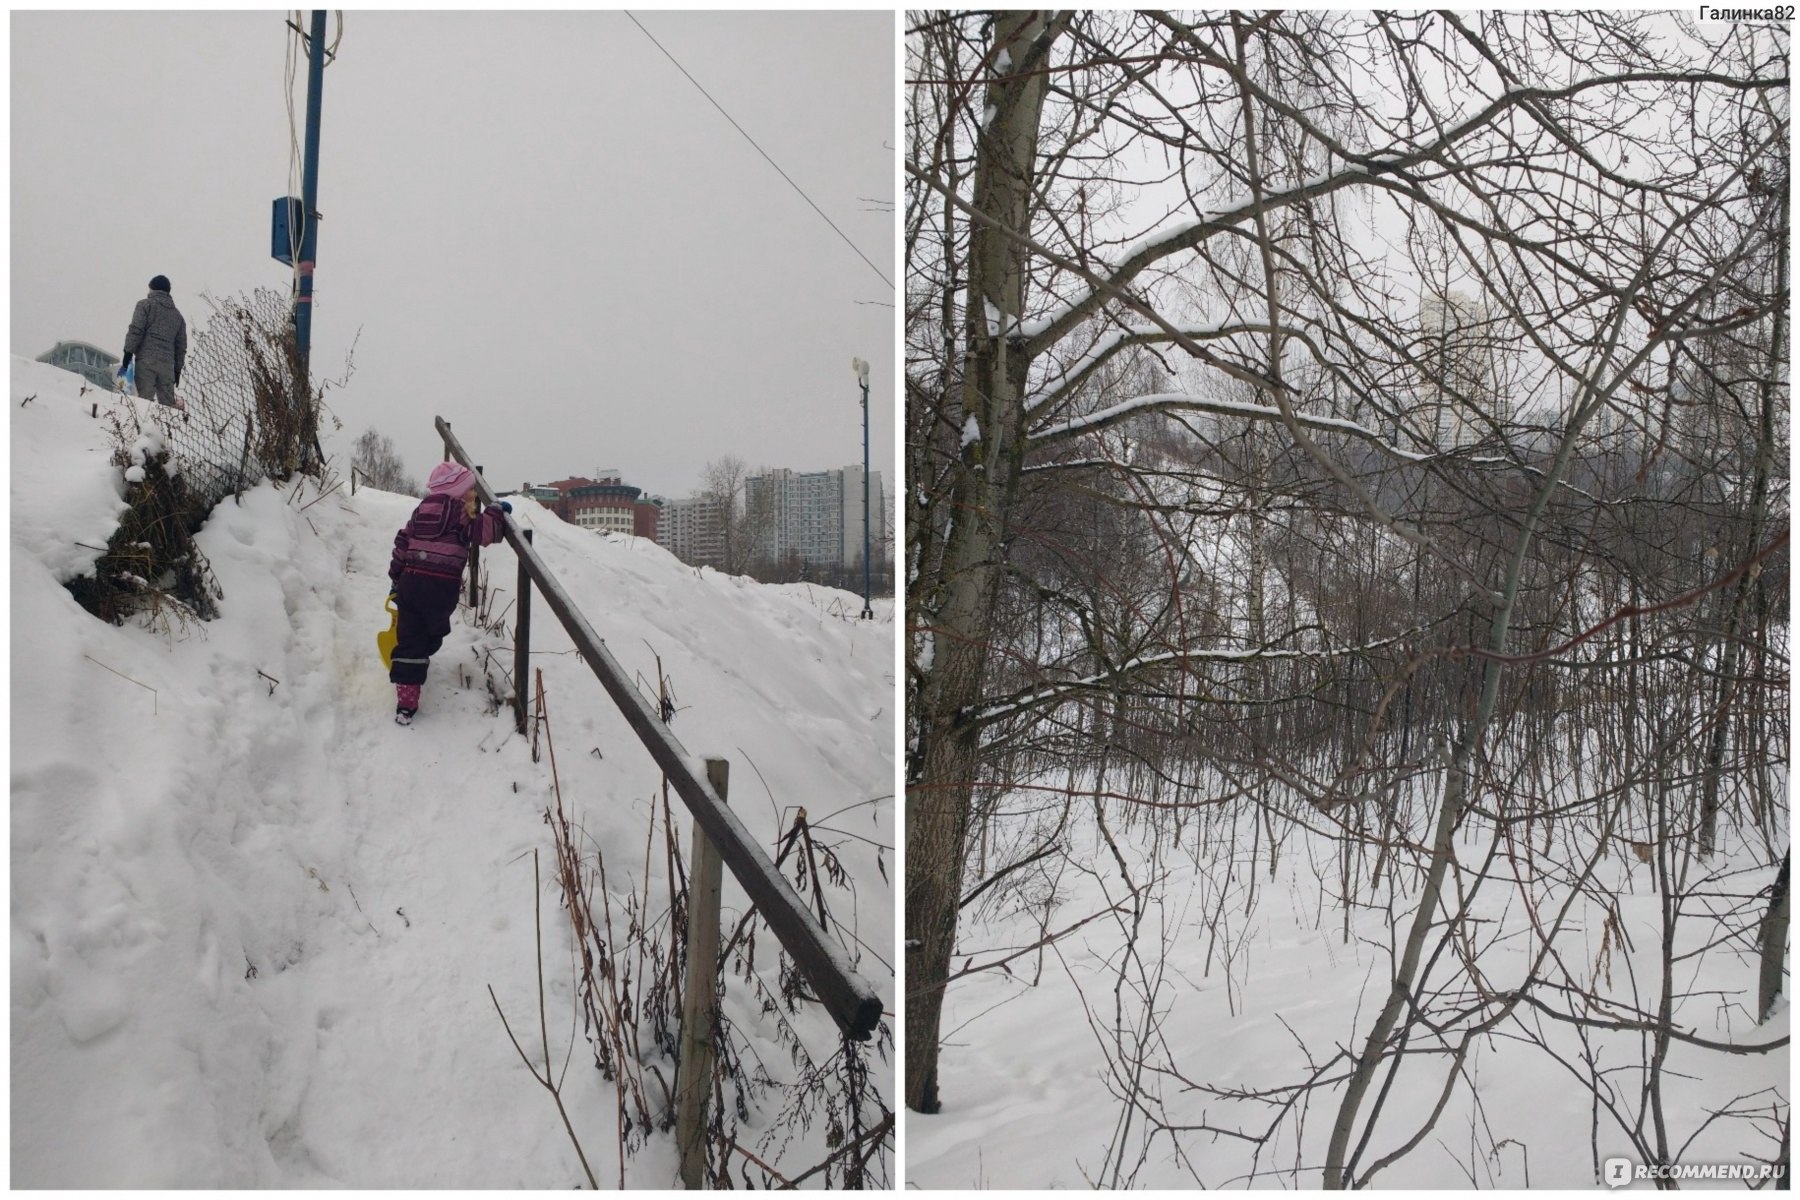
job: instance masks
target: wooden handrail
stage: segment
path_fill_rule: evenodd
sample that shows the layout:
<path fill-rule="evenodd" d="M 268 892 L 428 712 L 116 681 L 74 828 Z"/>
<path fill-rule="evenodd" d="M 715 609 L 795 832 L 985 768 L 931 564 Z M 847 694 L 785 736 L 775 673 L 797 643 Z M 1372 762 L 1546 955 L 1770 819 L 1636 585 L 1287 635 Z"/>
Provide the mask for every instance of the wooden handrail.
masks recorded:
<path fill-rule="evenodd" d="M 854 969 L 844 948 L 835 941 L 735 815 L 714 792 L 700 763 L 675 739 L 650 702 L 641 694 L 538 555 L 509 514 L 505 521 L 505 538 L 586 661 L 748 895 L 844 1034 L 855 1040 L 867 1040 L 883 1015 L 879 995 Z M 476 471 L 447 422 L 438 416 L 435 423 L 449 457 Z M 496 498 L 477 470 L 476 483 L 482 504 L 493 504 Z"/>

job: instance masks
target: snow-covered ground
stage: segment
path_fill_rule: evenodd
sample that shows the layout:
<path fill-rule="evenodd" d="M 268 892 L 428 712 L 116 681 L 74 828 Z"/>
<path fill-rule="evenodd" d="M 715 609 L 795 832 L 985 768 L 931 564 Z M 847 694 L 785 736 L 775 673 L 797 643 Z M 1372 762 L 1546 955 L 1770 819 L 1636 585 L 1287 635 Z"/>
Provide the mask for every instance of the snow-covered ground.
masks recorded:
<path fill-rule="evenodd" d="M 917 1188 L 1317 1187 L 1342 1086 L 1329 1083 L 1282 1112 L 1291 1092 L 1343 1049 L 1360 1049 L 1388 987 L 1393 940 L 1385 885 L 1347 920 L 1330 897 L 1340 881 L 1335 847 L 1320 832 L 1288 831 L 1271 876 L 1266 827 L 1259 818 L 1198 809 L 1176 833 L 1170 816 L 1108 800 L 1106 822 L 1117 858 L 1077 780 L 1070 821 L 1057 838 L 1068 852 L 1034 864 L 963 912 L 952 971 L 979 968 L 950 986 L 944 1011 L 940 1114 L 907 1113 L 906 1182 Z M 1583 1082 L 1583 1032 L 1524 1009 L 1474 1041 L 1458 1083 L 1432 1131 L 1372 1181 L 1385 1188 L 1594 1188 L 1594 1156 L 1638 1158 Z M 1789 1050 L 1735 1056 L 1676 1042 L 1664 1067 L 1665 1113 L 1680 1163 L 1738 1163 L 1774 1157 L 1778 1144 L 1763 1137 L 1788 1110 Z M 1653 1010 L 1660 981 L 1661 907 L 1645 865 L 1615 853 L 1595 873 L 1619 916 L 1609 934 L 1606 906 L 1580 900 L 1558 942 L 1563 964 L 1619 1007 L 1583 1010 L 1602 1019 L 1633 1005 Z M 1786 1039 L 1788 1010 L 1755 1025 L 1755 927 L 1726 938 L 1693 899 L 1677 936 L 1678 1023 L 1701 1038 L 1745 1046 Z M 1568 890 L 1503 856 L 1490 866 L 1470 921 L 1486 990 L 1513 987 L 1537 947 L 1531 934 L 1559 913 Z M 1444 1085 L 1447 1055 L 1424 1031 L 1388 1094 L 1362 1167 L 1390 1154 L 1426 1125 Z M 991 850 L 990 873 L 1047 843 L 1061 799 L 1052 787 L 1005 797 L 1001 832 Z M 1640 1063 L 1650 1040 L 1634 1032 L 1588 1031 L 1588 1039 L 1627 1116 L 1642 1105 Z M 1700 892 L 1749 896 L 1772 881 L 1765 848 L 1724 837 L 1719 882 Z M 1471 818 L 1463 834 L 1461 887 L 1473 891 L 1488 832 Z M 1456 975 L 1451 954 L 1435 962 L 1435 980 Z M 1409 892 L 1399 891 L 1393 911 L 1410 920 Z M 1144 894 L 1134 940 L 1132 884 Z M 1040 947 L 1045 929 L 1067 935 Z M 1758 914 L 1766 901 L 1734 902 Z"/>
<path fill-rule="evenodd" d="M 510 667 L 511 644 L 471 625 L 465 610 L 432 667 L 415 727 L 393 724 L 394 695 L 376 654 L 392 539 L 415 499 L 376 491 L 263 484 L 218 507 L 197 538 L 224 592 L 220 619 L 168 629 L 108 625 L 80 609 L 63 586 L 111 536 L 122 493 L 103 400 L 97 421 L 75 375 L 15 357 L 12 369 L 11 1180 L 24 1187 L 571 1187 L 583 1176 L 550 1097 L 527 1073 L 488 999 L 489 984 L 517 1030 L 537 1035 L 532 850 L 545 849 L 542 900 L 552 1053 L 559 1062 L 576 1039 L 564 1100 L 600 1182 L 619 1183 L 614 1096 L 572 1028 L 567 936 L 550 870 L 551 769 L 488 701 L 481 660 L 490 651 Z M 833 902 L 869 946 L 859 965 L 892 1012 L 894 637 L 891 603 L 860 623 L 860 598 L 807 586 L 772 587 L 685 566 L 650 542 L 576 530 L 527 500 L 513 514 L 617 658 L 654 694 L 658 655 L 679 706 L 671 728 L 691 751 L 732 760 L 732 806 L 767 848 L 803 805 L 821 839 L 835 844 L 854 885 Z M 541 601 L 533 609 L 533 666 L 543 673 L 564 805 L 585 827 L 617 893 L 666 894 L 662 854 L 645 855 L 661 775 Z M 725 1010 L 776 1076 L 791 1062 L 738 979 L 726 979 Z M 676 1177 L 672 1135 L 659 1133 L 622 1168 L 628 1187 L 669 1187 Z M 825 1128 L 760 1151 L 777 1170 L 799 1171 L 827 1156 Z M 837 1042 L 830 1018 L 809 1004 L 795 1021 L 809 1052 L 825 1060 Z M 484 555 L 503 610 L 512 595 L 516 559 L 503 544 Z M 892 1059 L 869 1055 L 881 1097 L 893 1104 Z M 746 900 L 726 873 L 726 929 Z M 773 1114 L 751 1113 L 745 1146 Z M 772 943 L 756 963 L 774 977 Z M 683 847 L 690 822 L 674 802 Z"/>

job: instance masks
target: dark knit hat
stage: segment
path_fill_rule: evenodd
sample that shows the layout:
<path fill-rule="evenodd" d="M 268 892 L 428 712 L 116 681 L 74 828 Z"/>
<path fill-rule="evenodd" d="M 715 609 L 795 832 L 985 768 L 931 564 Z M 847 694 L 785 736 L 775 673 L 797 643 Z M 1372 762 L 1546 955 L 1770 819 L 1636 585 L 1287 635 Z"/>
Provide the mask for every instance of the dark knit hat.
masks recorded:
<path fill-rule="evenodd" d="M 151 279 L 148 286 L 153 291 L 159 291 L 167 293 L 171 290 L 170 283 L 167 277 L 159 274 Z"/>

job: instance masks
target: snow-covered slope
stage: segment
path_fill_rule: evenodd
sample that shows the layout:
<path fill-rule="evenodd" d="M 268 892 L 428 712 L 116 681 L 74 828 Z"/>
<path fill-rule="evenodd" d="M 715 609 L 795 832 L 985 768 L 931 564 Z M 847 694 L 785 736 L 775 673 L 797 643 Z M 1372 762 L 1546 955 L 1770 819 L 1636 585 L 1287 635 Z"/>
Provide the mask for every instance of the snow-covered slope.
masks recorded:
<path fill-rule="evenodd" d="M 906 1179 L 911 1188 L 1318 1188 L 1344 1073 L 1335 1056 L 1361 1043 L 1390 985 L 1393 937 L 1388 908 L 1408 918 L 1419 876 L 1400 871 L 1404 886 L 1362 883 L 1362 901 L 1347 918 L 1337 894 L 1340 848 L 1329 834 L 1295 823 L 1274 866 L 1255 811 L 1240 822 L 1223 806 L 1194 806 L 1179 833 L 1168 815 L 1108 799 L 1106 829 L 1095 820 L 1092 778 L 1067 780 L 1073 812 L 1058 836 L 1068 852 L 1036 862 L 963 913 L 954 967 L 985 967 L 952 984 L 945 998 L 940 1114 L 908 1113 Z M 1644 1101 L 1640 1064 L 1651 1040 L 1630 1029 L 1579 1030 L 1526 1009 L 1473 1040 L 1448 1092 L 1442 1052 L 1416 1053 L 1380 1098 L 1383 1114 L 1364 1167 L 1397 1150 L 1419 1129 L 1430 1133 L 1373 1179 L 1378 1188 L 1593 1188 L 1598 1157 L 1643 1161 L 1581 1073 L 1585 1062 L 1604 1070 L 1614 1111 L 1630 1118 Z M 1732 1054 L 1676 1041 L 1669 1049 L 1659 1102 L 1681 1164 L 1725 1163 L 1746 1171 L 1773 1157 L 1787 1110 L 1789 1009 L 1756 1025 L 1754 923 L 1765 901 L 1752 899 L 1728 937 L 1709 916 L 1708 895 L 1753 898 L 1776 872 L 1735 830 L 1723 837 L 1716 873 L 1692 889 L 1675 940 L 1679 1028 L 1708 1040 L 1775 1052 Z M 1571 913 L 1558 953 L 1611 1006 L 1577 1010 L 1598 1018 L 1653 1009 L 1662 978 L 1663 899 L 1650 887 L 1648 866 L 1615 854 L 1594 872 L 1607 903 L 1576 896 L 1523 852 L 1483 871 L 1464 866 L 1458 896 L 1482 890 L 1467 924 L 1479 931 L 1481 985 L 1497 992 L 1519 985 L 1541 947 L 1532 935 Z M 995 837 L 994 862 L 1020 861 L 1058 822 L 1043 788 L 1017 793 L 996 807 L 1018 812 Z M 1472 819 L 1461 836 L 1464 863 L 1483 864 L 1485 831 Z M 1434 956 L 1436 988 L 1451 989 L 1458 967 Z M 1744 1186 L 1688 1179 L 1681 1187 Z"/>
<path fill-rule="evenodd" d="M 549 849 L 550 770 L 487 699 L 482 658 L 490 652 L 510 668 L 511 645 L 460 618 L 432 667 L 416 726 L 392 724 L 393 694 L 376 654 L 391 539 L 415 501 L 379 491 L 262 485 L 218 507 L 197 539 L 225 592 L 219 620 L 170 630 L 110 626 L 84 613 L 61 585 L 105 544 L 121 501 L 103 400 L 97 421 L 75 375 L 14 358 L 12 389 L 12 1180 L 15 1186 L 300 1186 L 569 1187 L 583 1177 L 549 1096 L 527 1075 L 486 993 L 489 984 L 517 1028 L 535 1030 L 532 849 Z M 732 760 L 732 805 L 767 847 L 799 804 L 838 848 L 855 888 L 834 902 L 870 946 L 859 965 L 893 1009 L 891 862 L 894 722 L 893 619 L 857 622 L 858 599 L 810 587 L 767 587 L 685 566 L 651 543 L 578 531 L 526 500 L 514 513 L 617 658 L 654 692 L 658 657 L 680 705 L 671 728 L 690 750 Z M 534 609 L 533 667 L 542 671 L 564 804 L 585 826 L 617 892 L 666 892 L 662 855 L 644 853 L 661 776 L 541 601 Z M 543 908 L 553 1056 L 576 1041 L 564 1099 L 600 1180 L 620 1180 L 613 1097 L 572 1027 L 567 942 L 546 853 Z M 675 1175 L 672 1136 L 659 1134 L 623 1168 L 629 1187 L 669 1187 Z M 751 1037 L 764 1037 L 757 1001 L 727 979 L 725 1011 Z M 809 1049 L 826 1059 L 837 1039 L 828 1017 L 809 1005 L 796 1021 Z M 485 553 L 501 611 L 512 601 L 515 557 L 504 545 Z M 788 1167 L 809 1167 L 828 1153 L 821 1128 L 779 1149 Z M 779 1074 L 790 1055 L 771 1038 L 761 1060 Z M 726 876 L 727 928 L 746 901 Z M 871 1055 L 884 1098 L 893 1094 L 889 1062 Z M 674 803 L 683 847 L 689 820 Z"/>

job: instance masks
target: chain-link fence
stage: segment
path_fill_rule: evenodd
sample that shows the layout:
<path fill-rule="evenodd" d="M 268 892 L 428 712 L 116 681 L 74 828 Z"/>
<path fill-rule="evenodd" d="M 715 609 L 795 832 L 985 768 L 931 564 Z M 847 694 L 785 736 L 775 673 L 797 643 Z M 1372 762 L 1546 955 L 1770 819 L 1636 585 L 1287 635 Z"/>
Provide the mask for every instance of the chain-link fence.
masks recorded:
<path fill-rule="evenodd" d="M 319 399 L 294 385 L 300 375 L 287 296 L 272 289 L 257 289 L 251 296 L 220 299 L 202 296 L 213 312 L 205 328 L 191 338 L 179 393 L 186 405 L 185 415 L 162 409 L 158 413 L 190 492 L 208 509 L 223 497 L 266 477 L 287 478 L 302 467 L 316 442 Z"/>
<path fill-rule="evenodd" d="M 184 408 L 122 404 L 114 407 L 115 464 L 127 472 L 127 511 L 92 572 L 68 583 L 70 591 L 87 610 L 116 624 L 134 613 L 147 613 L 152 623 L 184 622 L 187 615 L 211 619 L 223 595 L 193 537 L 212 509 L 227 496 L 267 478 L 287 479 L 300 471 L 322 471 L 317 450 L 318 392 L 297 383 L 301 378 L 287 299 L 274 290 L 260 289 L 250 296 L 221 301 L 203 297 L 214 312 L 205 329 L 191 338 L 179 390 Z M 146 416 L 167 443 L 168 456 L 146 448 L 142 436 Z"/>

